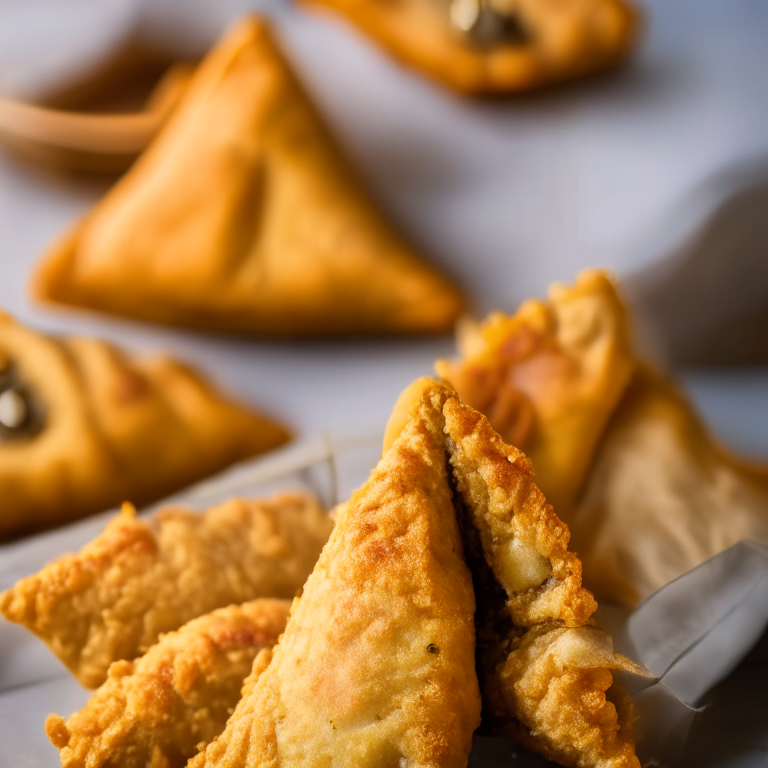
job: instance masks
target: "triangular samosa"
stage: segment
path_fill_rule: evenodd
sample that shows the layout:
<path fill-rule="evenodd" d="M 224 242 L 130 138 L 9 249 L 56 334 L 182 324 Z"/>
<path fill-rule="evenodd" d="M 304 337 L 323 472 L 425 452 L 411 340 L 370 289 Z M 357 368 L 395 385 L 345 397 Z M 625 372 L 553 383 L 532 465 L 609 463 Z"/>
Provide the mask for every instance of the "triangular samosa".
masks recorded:
<path fill-rule="evenodd" d="M 639 16 L 634 7 L 622 0 L 303 0 L 309 4 L 325 6 L 344 15 L 398 59 L 458 91 L 471 94 L 527 91 L 558 82 L 575 79 L 613 68 L 623 62 L 633 50 L 639 27 Z"/>
<path fill-rule="evenodd" d="M 51 714 L 45 722 L 46 734 L 60 753 L 62 768 L 184 768 L 188 759 L 196 754 L 198 744 L 212 740 L 219 735 L 239 698 L 244 681 L 252 670 L 254 660 L 262 649 L 271 649 L 284 629 L 291 605 L 288 600 L 262 599 L 238 605 L 231 605 L 195 619 L 174 632 L 166 634 L 139 659 L 115 662 L 110 668 L 108 679 L 92 696 L 86 706 L 66 719 Z"/>
<path fill-rule="evenodd" d="M 130 660 L 157 641 L 160 635 L 214 609 L 262 597 L 293 598 L 309 575 L 332 528 L 332 522 L 312 496 L 291 492 L 264 500 L 231 499 L 200 514 L 181 508 L 163 508 L 152 521 L 138 520 L 129 504 L 99 536 L 77 553 L 64 555 L 0 595 L 0 612 L 6 619 L 20 624 L 42 639 L 85 687 L 101 686 L 113 661 Z"/>
<path fill-rule="evenodd" d="M 432 434 L 422 420 L 413 420 L 364 485 L 338 514 L 335 529 L 304 589 L 271 662 L 239 704 L 222 735 L 189 763 L 191 767 L 329 766 L 425 768 L 465 768 L 473 734 L 480 721 L 480 699 L 475 668 L 474 596 L 453 504 L 443 436 Z"/>
<path fill-rule="evenodd" d="M 465 766 L 478 715 L 476 661 L 490 723 L 500 732 L 566 765 L 637 768 L 631 733 L 631 705 L 623 699 L 620 715 L 604 693 L 612 684 L 611 668 L 639 669 L 612 651 L 610 637 L 586 625 L 597 604 L 580 584 L 580 560 L 567 550 L 568 532 L 532 481 L 531 464 L 520 451 L 504 444 L 482 415 L 461 403 L 454 392 L 434 382 L 422 382 L 423 393 L 366 485 L 338 510 L 337 524 L 266 671 L 251 682 L 222 735 L 189 764 L 193 768 L 330 765 Z M 557 722 L 546 690 L 560 692 L 567 719 Z M 469 562 L 477 603 L 475 607 L 465 561 Z M 529 678 L 540 681 L 545 689 L 536 691 Z"/>
<path fill-rule="evenodd" d="M 40 298 L 169 324 L 264 335 L 391 334 L 448 333 L 464 304 L 461 294 L 451 282 L 421 260 L 393 230 L 368 197 L 343 158 L 279 50 L 265 22 L 248 17 L 237 24 L 202 63 L 177 111 L 152 145 L 103 201 L 51 250 L 37 273 L 34 290 Z"/>
<path fill-rule="evenodd" d="M 108 509 L 128 499 L 143 506 L 230 465 L 287 441 L 288 432 L 259 414 L 224 397 L 194 371 L 169 358 L 136 359 L 105 342 L 81 337 L 48 337 L 25 328 L 0 312 L 0 538 L 55 525 Z"/>

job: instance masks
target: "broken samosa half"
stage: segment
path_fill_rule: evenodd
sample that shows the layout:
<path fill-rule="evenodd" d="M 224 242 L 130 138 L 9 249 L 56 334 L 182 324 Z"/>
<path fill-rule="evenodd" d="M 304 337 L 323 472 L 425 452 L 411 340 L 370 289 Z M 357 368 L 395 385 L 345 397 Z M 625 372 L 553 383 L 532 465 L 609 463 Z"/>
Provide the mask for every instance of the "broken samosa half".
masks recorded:
<path fill-rule="evenodd" d="M 140 658 L 116 662 L 110 667 L 108 679 L 93 695 L 84 708 L 65 719 L 51 714 L 45 722 L 46 734 L 60 753 L 62 768 L 184 768 L 201 742 L 210 742 L 220 734 L 239 699 L 244 681 L 252 669 L 254 660 L 261 651 L 275 645 L 288 619 L 290 600 L 262 599 L 223 608 L 189 622 L 177 631 L 165 635 Z"/>
<path fill-rule="evenodd" d="M 289 432 L 258 413 L 224 396 L 195 371 L 168 357 L 136 358 L 105 342 L 85 337 L 54 337 L 35 332 L 0 312 L 0 539 L 55 526 L 117 506 L 128 499 L 139 505 L 150 503 L 238 462 L 286 442 Z"/>
<path fill-rule="evenodd" d="M 160 634 L 174 630 L 190 620 L 218 608 L 262 597 L 293 598 L 309 575 L 332 528 L 332 522 L 312 496 L 290 492 L 262 500 L 233 499 L 199 514 L 180 508 L 166 507 L 152 520 L 139 520 L 130 506 L 108 524 L 103 533 L 77 553 L 65 555 L 0 595 L 0 611 L 7 620 L 18 623 L 42 639 L 83 685 L 94 689 L 105 681 L 110 664 L 119 660 L 132 660 L 157 641 Z"/>
<path fill-rule="evenodd" d="M 629 2 L 617 0 L 301 0 L 306 3 L 324 6 L 345 16 L 398 59 L 455 90 L 467 94 L 486 94 L 528 91 L 559 82 L 572 80 L 614 68 L 626 60 L 634 48 L 640 27 L 638 12 Z"/>
<path fill-rule="evenodd" d="M 269 336 L 311 336 L 337 334 L 420 334 L 449 332 L 464 304 L 460 290 L 426 263 L 400 238 L 370 200 L 344 160 L 273 39 L 266 22 L 253 18 L 242 19 L 202 63 L 177 111 L 148 150 L 102 202 L 50 250 L 36 274 L 33 293 L 43 300 L 76 305 L 161 323 Z"/>
<path fill-rule="evenodd" d="M 497 313 L 459 339 L 463 359 L 437 362 L 436 371 L 470 404 L 485 414 L 504 439 L 522 449 L 533 463 L 538 484 L 569 528 L 584 569 L 584 584 L 600 599 L 633 607 L 662 586 L 744 538 L 768 542 L 768 468 L 739 459 L 715 441 L 685 394 L 657 369 L 644 361 L 635 348 L 628 309 L 614 280 L 602 271 L 583 272 L 573 286 L 552 285 L 549 301 L 527 301 L 512 317 Z M 420 392 L 418 383 L 403 394 L 386 439 L 390 442 Z"/>
<path fill-rule="evenodd" d="M 645 670 L 613 651 L 611 636 L 590 625 L 590 617 L 597 606 L 591 594 L 581 586 L 581 562 L 568 548 L 569 533 L 534 482 L 531 461 L 517 449 L 504 443 L 485 417 L 462 402 L 453 390 L 424 378 L 409 388 L 423 392 L 411 407 L 405 429 L 416 419 L 427 425 L 433 435 L 443 438 L 454 490 L 454 504 L 461 522 L 465 554 L 473 575 L 476 598 L 477 661 L 484 701 L 484 717 L 493 730 L 568 767 L 635 768 L 632 703 L 613 681 L 613 668 L 645 675 Z M 393 422 L 402 422 L 402 413 L 395 413 Z"/>
<path fill-rule="evenodd" d="M 465 768 L 474 734 L 480 720 L 480 698 L 475 668 L 474 596 L 453 504 L 443 436 L 433 434 L 422 420 L 414 420 L 372 473 L 366 485 L 338 513 L 335 529 L 304 589 L 271 662 L 239 704 L 221 736 L 190 762 L 190 768 L 237 767 L 354 765 L 358 768 L 397 766 L 404 768 Z"/>

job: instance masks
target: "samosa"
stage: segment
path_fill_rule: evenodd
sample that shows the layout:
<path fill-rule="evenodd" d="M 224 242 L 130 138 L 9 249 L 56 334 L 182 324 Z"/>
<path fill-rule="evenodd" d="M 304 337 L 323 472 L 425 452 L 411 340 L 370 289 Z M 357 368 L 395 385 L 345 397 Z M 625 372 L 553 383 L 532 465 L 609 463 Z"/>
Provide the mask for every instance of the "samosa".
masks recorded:
<path fill-rule="evenodd" d="M 336 527 L 273 653 L 262 656 L 224 733 L 189 763 L 191 768 L 331 765 L 466 767 L 472 733 L 480 721 L 479 683 L 496 729 L 567 765 L 636 768 L 631 729 L 631 706 L 622 699 L 621 718 L 604 693 L 612 684 L 611 667 L 639 669 L 612 650 L 608 636 L 586 625 L 597 604 L 581 586 L 579 559 L 567 550 L 568 532 L 533 483 L 530 463 L 520 451 L 504 444 L 482 415 L 462 404 L 454 392 L 434 382 L 422 382 L 422 394 L 368 481 L 338 512 Z M 553 707 L 570 707 L 568 720 L 553 722 Z M 569 698 L 558 703 L 542 696 L 548 688 Z M 544 691 L 535 690 L 528 677 L 543 681 Z M 535 640 L 547 637 L 543 649 Z"/>
<path fill-rule="evenodd" d="M 188 621 L 220 607 L 264 597 L 294 598 L 311 572 L 333 524 L 312 495 L 287 493 L 260 500 L 231 499 L 200 514 L 174 506 L 162 509 L 152 521 L 138 520 L 130 504 L 106 526 L 105 530 L 78 553 L 64 555 L 35 574 L 26 577 L 0 595 L 0 614 L 39 636 L 85 687 L 101 686 L 113 661 L 131 660 L 155 643 L 162 634 L 177 629 Z"/>
<path fill-rule="evenodd" d="M 640 26 L 640 16 L 634 6 L 622 0 L 398 0 L 302 0 L 307 3 L 320 5 L 342 14 L 399 60 L 455 90 L 468 94 L 508 93 L 526 91 L 612 69 L 626 60 L 635 46 Z"/>
<path fill-rule="evenodd" d="M 281 444 L 289 438 L 287 430 L 258 413 L 225 397 L 193 370 L 166 356 L 143 359 L 130 356 L 108 343 L 86 337 L 50 337 L 26 328 L 0 311 L 0 539 L 57 525 L 114 507 L 127 499 L 143 506 L 233 464 Z"/>
<path fill-rule="evenodd" d="M 33 291 L 39 298 L 173 325 L 272 336 L 311 336 L 335 334 L 416 334 L 449 332 L 465 301 L 457 287 L 427 264 L 398 236 L 368 197 L 340 153 L 280 51 L 265 21 L 248 16 L 236 25 L 202 63 L 176 112 L 144 155 L 111 192 L 48 253 L 36 274 Z"/>
<path fill-rule="evenodd" d="M 608 275 L 596 270 L 582 272 L 573 286 L 554 284 L 550 289 L 549 301 L 527 300 L 512 317 L 494 312 L 478 329 L 466 328 L 461 342 L 463 359 L 457 361 L 441 360 L 435 364 L 436 373 L 455 388 L 464 402 L 486 415 L 494 428 L 506 441 L 523 450 L 535 467 L 537 483 L 560 517 L 568 522 L 568 512 L 576 500 L 607 422 L 628 385 L 636 367 L 634 344 L 628 312 Z"/>

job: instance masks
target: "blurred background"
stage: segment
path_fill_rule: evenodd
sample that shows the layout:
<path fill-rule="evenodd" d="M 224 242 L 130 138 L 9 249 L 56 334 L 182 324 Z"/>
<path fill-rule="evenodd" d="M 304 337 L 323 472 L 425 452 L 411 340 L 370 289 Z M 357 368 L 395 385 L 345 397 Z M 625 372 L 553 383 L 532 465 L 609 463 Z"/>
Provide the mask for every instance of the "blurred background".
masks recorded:
<path fill-rule="evenodd" d="M 247 10 L 264 11 L 275 20 L 279 36 L 312 97 L 377 200 L 404 233 L 437 265 L 465 287 L 478 317 L 493 309 L 512 311 L 526 297 L 544 295 L 551 280 L 569 281 L 585 266 L 605 266 L 620 275 L 650 322 L 642 322 L 645 341 L 658 355 L 678 365 L 682 378 L 718 435 L 752 456 L 768 456 L 768 360 L 760 351 L 766 323 L 753 320 L 768 301 L 766 238 L 768 165 L 768 3 L 757 0 L 642 0 L 647 22 L 638 51 L 626 68 L 606 76 L 521 97 L 487 100 L 462 99 L 396 63 L 341 19 L 284 2 L 201 2 L 194 0 L 0 0 L 0 96 L 69 105 L 84 95 L 82 84 L 138 52 L 165 61 L 200 58 L 230 22 Z M 62 174 L 4 151 L 0 156 L 0 306 L 36 328 L 97 334 L 138 350 L 167 350 L 200 365 L 212 378 L 291 424 L 299 432 L 379 430 L 398 392 L 412 377 L 429 372 L 434 358 L 453 353 L 452 338 L 369 341 L 277 342 L 221 338 L 33 305 L 26 288 L 33 263 L 56 237 L 99 199 L 115 177 Z M 728 342 L 754 336 L 737 355 L 709 349 L 718 333 Z"/>

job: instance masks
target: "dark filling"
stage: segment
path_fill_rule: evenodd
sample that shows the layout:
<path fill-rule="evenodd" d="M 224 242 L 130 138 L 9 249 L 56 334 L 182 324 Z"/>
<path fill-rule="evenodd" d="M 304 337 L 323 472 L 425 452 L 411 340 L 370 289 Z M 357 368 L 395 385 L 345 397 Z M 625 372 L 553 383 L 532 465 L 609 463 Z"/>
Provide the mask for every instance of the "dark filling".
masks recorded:
<path fill-rule="evenodd" d="M 457 488 L 451 465 L 447 464 L 448 477 L 464 548 L 464 556 L 471 573 L 476 602 L 475 622 L 476 636 L 476 669 L 483 699 L 482 722 L 479 732 L 489 734 L 495 731 L 498 721 L 509 717 L 501 695 L 496 690 L 495 669 L 509 654 L 511 641 L 522 631 L 514 627 L 507 605 L 507 594 L 496 578 L 483 553 L 479 532 L 473 522 L 471 512 L 465 504 Z"/>
<path fill-rule="evenodd" d="M 522 46 L 529 43 L 531 39 L 530 35 L 517 14 L 511 13 L 502 13 L 491 7 L 486 0 L 482 4 L 477 21 L 468 34 L 469 39 L 476 45 L 480 47 L 492 47 L 504 44 L 509 44 Z"/>
<path fill-rule="evenodd" d="M 41 404 L 33 394 L 29 386 L 22 381 L 15 366 L 11 363 L 0 372 L 0 395 L 8 391 L 14 391 L 23 399 L 25 407 L 25 416 L 18 426 L 11 427 L 0 422 L 0 442 L 31 438 L 41 431 L 45 423 L 45 411 Z"/>

